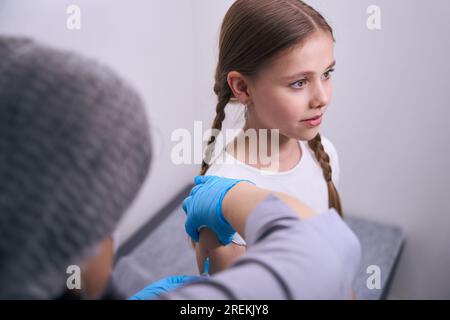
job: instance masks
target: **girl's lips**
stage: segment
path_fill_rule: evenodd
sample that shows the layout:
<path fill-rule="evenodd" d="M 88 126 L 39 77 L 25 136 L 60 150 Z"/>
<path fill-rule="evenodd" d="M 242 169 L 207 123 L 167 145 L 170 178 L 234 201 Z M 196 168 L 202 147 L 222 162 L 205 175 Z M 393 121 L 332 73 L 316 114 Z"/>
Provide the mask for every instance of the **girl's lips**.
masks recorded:
<path fill-rule="evenodd" d="M 306 120 L 301 121 L 304 122 L 305 122 L 308 126 L 313 127 L 320 125 L 322 121 L 322 118 L 323 114 L 319 116 L 317 116 L 314 118 Z"/>

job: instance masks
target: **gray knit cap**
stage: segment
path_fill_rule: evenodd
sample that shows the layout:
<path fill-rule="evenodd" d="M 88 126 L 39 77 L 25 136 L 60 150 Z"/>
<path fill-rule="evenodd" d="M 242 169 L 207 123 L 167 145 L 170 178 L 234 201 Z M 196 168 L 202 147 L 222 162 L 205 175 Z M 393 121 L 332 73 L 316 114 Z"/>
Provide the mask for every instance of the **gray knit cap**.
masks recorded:
<path fill-rule="evenodd" d="M 56 50 L 28 39 L 0 36 L 0 298 L 41 299 L 55 298 L 66 290 L 67 266 L 81 262 L 90 248 L 112 233 L 118 221 L 134 199 L 148 171 L 151 158 L 151 149 L 148 125 L 143 105 L 138 95 L 110 69 L 96 62 L 67 51 Z"/>

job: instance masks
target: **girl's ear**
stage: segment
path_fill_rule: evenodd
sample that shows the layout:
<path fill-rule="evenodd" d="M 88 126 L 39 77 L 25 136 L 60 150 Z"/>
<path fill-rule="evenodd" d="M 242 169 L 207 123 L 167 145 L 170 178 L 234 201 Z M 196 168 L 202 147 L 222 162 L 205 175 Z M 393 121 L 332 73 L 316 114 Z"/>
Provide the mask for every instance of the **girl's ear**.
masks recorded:
<path fill-rule="evenodd" d="M 245 77 L 240 73 L 236 71 L 232 71 L 228 73 L 227 77 L 227 81 L 229 86 L 237 100 L 244 105 L 248 103 L 250 99 L 249 88 L 248 83 L 248 79 Z"/>

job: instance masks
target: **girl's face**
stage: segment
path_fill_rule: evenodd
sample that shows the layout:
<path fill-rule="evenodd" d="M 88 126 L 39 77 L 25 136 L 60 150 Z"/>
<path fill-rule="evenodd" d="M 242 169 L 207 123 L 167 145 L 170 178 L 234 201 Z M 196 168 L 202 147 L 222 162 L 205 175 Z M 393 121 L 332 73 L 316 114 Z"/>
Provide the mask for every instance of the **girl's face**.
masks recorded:
<path fill-rule="evenodd" d="M 324 114 L 330 101 L 332 93 L 332 81 L 330 77 L 334 63 L 333 48 L 334 44 L 331 35 L 321 32 L 317 32 L 305 41 L 303 46 L 297 46 L 282 53 L 277 57 L 253 79 L 247 82 L 251 104 L 249 106 L 249 114 L 246 126 L 256 128 L 279 129 L 280 134 L 293 139 L 307 141 L 312 139 L 318 134 L 321 120 L 311 122 L 303 121 Z"/>

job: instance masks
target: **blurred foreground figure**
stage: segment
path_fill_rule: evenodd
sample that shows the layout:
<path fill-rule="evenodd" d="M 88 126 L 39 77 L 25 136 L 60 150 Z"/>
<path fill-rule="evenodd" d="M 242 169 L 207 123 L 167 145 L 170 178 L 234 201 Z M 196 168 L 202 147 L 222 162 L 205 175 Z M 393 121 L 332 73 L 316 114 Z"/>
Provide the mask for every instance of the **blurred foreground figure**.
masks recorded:
<path fill-rule="evenodd" d="M 69 291 L 87 298 L 99 297 L 108 279 L 112 258 L 112 242 L 109 236 L 137 193 L 148 171 L 151 155 L 149 132 L 144 108 L 138 95 L 112 71 L 103 65 L 70 52 L 53 49 L 26 39 L 0 36 L 0 265 L 0 299 L 49 299 L 64 296 L 67 289 L 66 281 L 70 275 L 66 271 L 70 265 L 77 265 L 84 271 L 81 291 Z"/>

